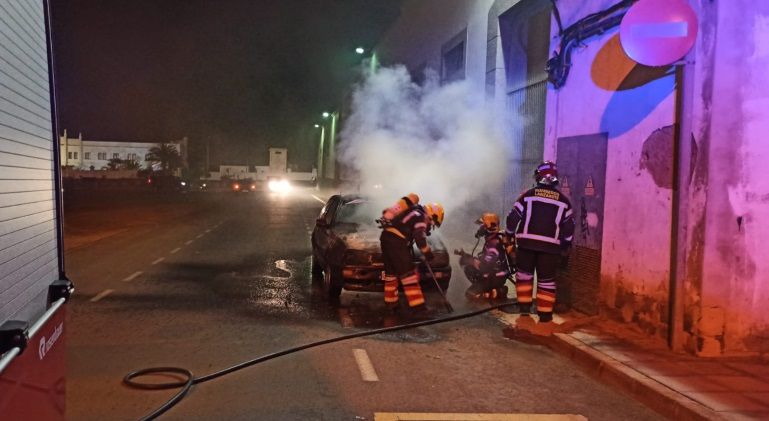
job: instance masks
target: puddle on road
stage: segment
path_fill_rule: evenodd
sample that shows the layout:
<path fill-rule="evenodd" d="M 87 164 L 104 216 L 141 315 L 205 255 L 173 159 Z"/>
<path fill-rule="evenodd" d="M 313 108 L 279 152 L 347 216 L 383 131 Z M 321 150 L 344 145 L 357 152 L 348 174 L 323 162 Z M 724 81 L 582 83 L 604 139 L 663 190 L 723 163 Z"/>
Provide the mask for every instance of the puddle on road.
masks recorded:
<path fill-rule="evenodd" d="M 256 267 L 229 273 L 233 278 L 245 282 L 248 290 L 248 311 L 251 317 L 267 316 L 336 322 L 343 328 L 358 329 L 373 329 L 396 326 L 421 321 L 427 318 L 413 316 L 404 304 L 396 314 L 385 308 L 382 293 L 344 292 L 339 303 L 331 303 L 324 296 L 320 285 L 311 281 L 310 266 L 310 257 L 302 260 L 280 259 L 263 259 L 261 268 Z M 376 335 L 381 340 L 424 343 L 439 340 L 441 336 L 433 329 L 424 327 Z M 431 297 L 432 291 L 425 291 L 429 302 L 441 302 L 439 297 Z M 439 309 L 434 309 L 432 317 L 442 317 L 444 313 Z"/>

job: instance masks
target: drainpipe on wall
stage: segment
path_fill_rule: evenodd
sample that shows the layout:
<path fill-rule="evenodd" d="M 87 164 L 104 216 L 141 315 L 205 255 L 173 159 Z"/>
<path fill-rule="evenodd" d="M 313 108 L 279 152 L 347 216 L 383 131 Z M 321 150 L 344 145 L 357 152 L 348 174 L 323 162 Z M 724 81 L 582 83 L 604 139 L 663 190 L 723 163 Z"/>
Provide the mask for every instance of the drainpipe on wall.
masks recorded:
<path fill-rule="evenodd" d="M 672 350 L 679 351 L 683 350 L 685 344 L 684 317 L 685 311 L 684 307 L 685 285 L 687 277 L 687 268 L 689 221 L 688 217 L 691 177 L 693 168 L 692 155 L 692 113 L 694 97 L 694 62 L 696 45 L 676 67 L 676 122 L 677 128 L 673 142 L 673 179 L 672 200 L 670 274 L 669 295 L 668 344 Z"/>

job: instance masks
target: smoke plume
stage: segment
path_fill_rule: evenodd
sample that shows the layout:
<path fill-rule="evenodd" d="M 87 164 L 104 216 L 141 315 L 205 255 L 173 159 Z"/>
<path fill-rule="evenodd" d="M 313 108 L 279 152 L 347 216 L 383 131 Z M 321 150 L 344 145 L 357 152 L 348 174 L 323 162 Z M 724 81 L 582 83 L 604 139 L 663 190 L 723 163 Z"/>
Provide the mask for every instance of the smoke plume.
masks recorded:
<path fill-rule="evenodd" d="M 419 194 L 422 203 L 439 202 L 446 208 L 446 223 L 472 209 L 473 218 L 479 217 L 475 212 L 489 205 L 484 199 L 500 194 L 500 187 L 509 169 L 509 149 L 498 120 L 481 92 L 473 91 L 470 84 L 464 81 L 441 85 L 432 77 L 422 86 L 414 83 L 404 66 L 382 68 L 366 77 L 353 94 L 352 109 L 341 134 L 340 157 L 351 172 L 346 177 L 352 186 L 384 206 L 411 192 Z"/>

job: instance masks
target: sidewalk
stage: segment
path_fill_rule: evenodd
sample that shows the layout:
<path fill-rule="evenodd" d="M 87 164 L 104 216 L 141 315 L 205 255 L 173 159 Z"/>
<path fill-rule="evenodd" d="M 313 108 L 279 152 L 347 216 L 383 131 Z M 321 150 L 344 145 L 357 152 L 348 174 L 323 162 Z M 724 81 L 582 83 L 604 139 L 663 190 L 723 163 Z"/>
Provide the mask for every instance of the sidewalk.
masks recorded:
<path fill-rule="evenodd" d="M 667 417 L 676 420 L 697 420 L 708 419 L 743 420 L 756 419 L 769 420 L 769 364 L 752 357 L 728 357 L 713 359 L 700 358 L 670 351 L 661 340 L 649 337 L 629 325 L 598 319 L 567 315 L 559 320 L 559 325 L 552 336 L 540 339 L 540 343 L 547 346 L 569 358 L 593 376 L 613 387 L 617 387 L 627 394 Z M 498 313 L 499 319 L 511 325 L 505 335 L 513 339 L 530 340 L 534 337 L 526 326 L 518 326 L 518 316 Z"/>

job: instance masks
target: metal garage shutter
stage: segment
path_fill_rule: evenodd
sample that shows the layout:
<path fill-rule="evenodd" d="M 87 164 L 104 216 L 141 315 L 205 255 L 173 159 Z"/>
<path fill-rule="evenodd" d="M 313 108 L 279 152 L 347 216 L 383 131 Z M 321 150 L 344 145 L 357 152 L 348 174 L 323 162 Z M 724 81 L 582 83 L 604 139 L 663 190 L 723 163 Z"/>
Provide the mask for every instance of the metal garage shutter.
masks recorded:
<path fill-rule="evenodd" d="M 44 10 L 42 0 L 0 0 L 0 323 L 11 318 L 30 320 L 45 311 L 47 288 L 58 276 L 57 238 L 55 222 L 51 109 Z"/>

